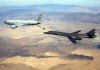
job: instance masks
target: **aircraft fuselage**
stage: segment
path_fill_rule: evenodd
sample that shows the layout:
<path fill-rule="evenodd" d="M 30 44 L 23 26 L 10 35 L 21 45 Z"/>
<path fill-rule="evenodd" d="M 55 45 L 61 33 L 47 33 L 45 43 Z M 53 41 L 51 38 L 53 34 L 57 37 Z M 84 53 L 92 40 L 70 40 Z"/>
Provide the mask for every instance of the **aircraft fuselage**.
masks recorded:
<path fill-rule="evenodd" d="M 11 28 L 14 29 L 20 26 L 26 26 L 33 25 L 38 25 L 40 27 L 38 24 L 44 23 L 43 22 L 43 14 L 41 13 L 37 19 L 33 20 L 8 20 L 4 21 L 5 24 L 10 25 Z"/>
<path fill-rule="evenodd" d="M 80 38 L 88 38 L 90 37 L 86 34 L 78 34 L 68 33 L 55 31 L 51 31 L 47 32 L 44 32 L 44 34 L 47 34 L 56 35 L 68 37 L 68 36 Z"/>
<path fill-rule="evenodd" d="M 9 25 L 21 24 L 28 25 L 32 25 L 39 24 L 39 22 L 37 21 L 31 20 L 25 21 L 27 20 L 7 20 L 3 23 L 5 23 Z"/>
<path fill-rule="evenodd" d="M 69 33 L 62 32 L 56 31 L 52 31 L 44 32 L 44 34 L 48 34 L 55 35 L 68 37 L 70 40 L 71 41 L 75 44 L 77 43 L 76 40 L 82 40 L 82 38 L 93 38 L 97 37 L 95 34 L 95 29 L 92 29 L 92 30 L 84 34 L 77 34 L 82 30 L 75 31 L 77 32 Z"/>

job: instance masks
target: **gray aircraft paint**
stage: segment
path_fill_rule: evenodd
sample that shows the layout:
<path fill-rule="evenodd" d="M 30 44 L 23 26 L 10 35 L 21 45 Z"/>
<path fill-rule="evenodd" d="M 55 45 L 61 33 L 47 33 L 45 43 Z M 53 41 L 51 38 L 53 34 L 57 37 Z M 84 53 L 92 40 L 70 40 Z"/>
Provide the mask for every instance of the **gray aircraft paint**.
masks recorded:
<path fill-rule="evenodd" d="M 68 37 L 72 42 L 76 44 L 77 42 L 74 40 L 82 40 L 82 38 L 95 38 L 96 37 L 95 33 L 95 29 L 92 29 L 92 30 L 84 34 L 77 34 L 82 30 L 75 31 L 77 32 L 69 33 L 62 32 L 56 31 L 52 31 L 44 32 L 44 34 L 48 34 L 55 35 Z"/>
<path fill-rule="evenodd" d="M 43 22 L 43 14 L 40 14 L 38 18 L 34 20 L 6 20 L 4 23 L 11 26 L 12 29 L 14 29 L 18 27 L 19 26 L 24 26 L 33 25 L 38 25 L 40 27 L 38 24 L 44 23 Z M 42 27 L 42 29 L 43 29 L 43 28 Z"/>

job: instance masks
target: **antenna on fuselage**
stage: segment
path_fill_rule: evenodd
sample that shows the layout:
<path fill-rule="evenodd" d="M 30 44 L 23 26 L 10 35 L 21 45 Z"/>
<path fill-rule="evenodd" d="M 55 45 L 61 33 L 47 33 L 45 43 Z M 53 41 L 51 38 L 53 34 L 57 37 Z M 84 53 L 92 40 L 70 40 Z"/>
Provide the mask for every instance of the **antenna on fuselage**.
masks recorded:
<path fill-rule="evenodd" d="M 41 27 L 42 26 L 36 25 L 38 26 L 44 30 L 46 29 Z"/>

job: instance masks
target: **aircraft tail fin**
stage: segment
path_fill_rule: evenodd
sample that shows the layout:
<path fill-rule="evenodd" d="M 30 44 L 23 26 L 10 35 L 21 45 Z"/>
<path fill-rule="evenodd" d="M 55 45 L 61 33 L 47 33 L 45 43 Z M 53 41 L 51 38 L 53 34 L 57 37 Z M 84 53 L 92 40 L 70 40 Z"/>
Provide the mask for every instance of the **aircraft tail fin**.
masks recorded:
<path fill-rule="evenodd" d="M 89 38 L 93 38 L 98 37 L 94 34 L 96 33 L 95 30 L 97 29 L 92 29 L 92 30 L 86 33 L 89 37 Z"/>
<path fill-rule="evenodd" d="M 36 21 L 40 21 L 38 22 L 43 23 L 43 14 L 42 12 L 36 20 Z"/>

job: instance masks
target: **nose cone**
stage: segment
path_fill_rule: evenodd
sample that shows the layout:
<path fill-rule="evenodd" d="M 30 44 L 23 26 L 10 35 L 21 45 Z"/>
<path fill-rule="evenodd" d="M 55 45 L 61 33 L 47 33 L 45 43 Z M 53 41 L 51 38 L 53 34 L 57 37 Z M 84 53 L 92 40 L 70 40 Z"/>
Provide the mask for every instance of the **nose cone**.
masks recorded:
<path fill-rule="evenodd" d="M 44 32 L 44 34 L 50 34 L 48 32 Z"/>
<path fill-rule="evenodd" d="M 6 21 L 3 22 L 6 23 Z"/>
<path fill-rule="evenodd" d="M 44 34 L 51 34 L 48 32 L 44 32 Z"/>
<path fill-rule="evenodd" d="M 44 34 L 52 34 L 52 33 L 48 31 L 49 32 L 44 32 Z"/>

